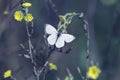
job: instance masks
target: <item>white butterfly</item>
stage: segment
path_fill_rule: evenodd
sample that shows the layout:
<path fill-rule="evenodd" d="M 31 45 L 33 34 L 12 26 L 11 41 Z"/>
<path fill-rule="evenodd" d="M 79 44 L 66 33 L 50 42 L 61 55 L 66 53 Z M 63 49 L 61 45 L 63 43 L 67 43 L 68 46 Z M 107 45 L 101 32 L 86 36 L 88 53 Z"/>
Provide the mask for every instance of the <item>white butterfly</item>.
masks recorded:
<path fill-rule="evenodd" d="M 52 26 L 53 25 L 47 24 L 45 26 L 45 32 L 50 35 L 48 36 L 47 40 L 49 45 L 54 45 L 58 48 L 60 48 L 64 46 L 66 41 L 67 44 L 68 43 L 72 42 L 75 38 L 73 35 L 61 33 L 60 34 L 59 36 L 59 32 Z"/>

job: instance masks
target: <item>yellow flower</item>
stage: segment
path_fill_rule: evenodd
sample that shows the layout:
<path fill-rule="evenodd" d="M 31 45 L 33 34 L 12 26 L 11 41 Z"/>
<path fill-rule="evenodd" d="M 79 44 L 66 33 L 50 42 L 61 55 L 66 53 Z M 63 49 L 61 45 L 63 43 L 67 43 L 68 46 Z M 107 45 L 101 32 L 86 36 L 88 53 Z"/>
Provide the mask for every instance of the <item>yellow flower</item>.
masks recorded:
<path fill-rule="evenodd" d="M 28 2 L 26 2 L 22 4 L 22 7 L 28 8 L 32 6 L 32 4 Z"/>
<path fill-rule="evenodd" d="M 30 13 L 24 16 L 24 20 L 27 22 L 31 22 L 33 19 L 32 13 L 31 15 Z"/>
<path fill-rule="evenodd" d="M 57 66 L 55 64 L 51 63 L 48 64 L 51 70 L 57 70 Z"/>
<path fill-rule="evenodd" d="M 97 66 L 93 65 L 94 66 L 89 67 L 87 74 L 87 77 L 95 80 L 96 79 L 98 78 L 100 73 L 101 73 L 101 71 Z"/>
<path fill-rule="evenodd" d="M 19 10 L 15 12 L 14 15 L 14 19 L 18 21 L 22 21 L 22 20 L 24 16 L 23 12 Z"/>
<path fill-rule="evenodd" d="M 7 78 L 11 76 L 12 71 L 11 70 L 7 70 L 4 74 L 4 78 Z"/>

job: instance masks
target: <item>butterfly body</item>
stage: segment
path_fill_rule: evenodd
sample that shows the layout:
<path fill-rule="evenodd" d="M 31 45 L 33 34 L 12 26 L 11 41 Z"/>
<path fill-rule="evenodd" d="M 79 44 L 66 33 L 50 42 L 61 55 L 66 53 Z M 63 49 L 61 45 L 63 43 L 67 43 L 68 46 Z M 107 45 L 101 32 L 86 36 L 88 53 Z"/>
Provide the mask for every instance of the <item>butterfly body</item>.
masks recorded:
<path fill-rule="evenodd" d="M 46 24 L 45 31 L 49 36 L 48 36 L 47 40 L 49 45 L 54 45 L 58 48 L 62 48 L 65 44 L 65 42 L 68 43 L 72 42 L 75 38 L 73 35 L 62 33 L 58 32 L 54 27 L 49 24 Z"/>

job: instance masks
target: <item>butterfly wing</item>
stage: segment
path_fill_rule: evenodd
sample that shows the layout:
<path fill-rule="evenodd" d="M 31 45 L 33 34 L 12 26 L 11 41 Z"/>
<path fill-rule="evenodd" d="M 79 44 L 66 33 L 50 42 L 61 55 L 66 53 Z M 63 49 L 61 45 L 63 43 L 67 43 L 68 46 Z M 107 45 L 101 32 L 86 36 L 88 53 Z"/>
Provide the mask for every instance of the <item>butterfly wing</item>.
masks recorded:
<path fill-rule="evenodd" d="M 72 42 L 75 38 L 73 35 L 67 34 L 61 34 L 62 37 L 66 43 L 68 43 Z"/>
<path fill-rule="evenodd" d="M 54 45 L 57 39 L 57 35 L 58 33 L 56 29 L 51 25 L 50 24 L 46 24 L 45 27 L 45 32 L 50 35 L 48 36 L 47 40 L 49 45 Z"/>
<path fill-rule="evenodd" d="M 57 34 L 50 34 L 52 35 L 48 36 L 47 40 L 49 45 L 54 45 L 57 39 Z"/>
<path fill-rule="evenodd" d="M 51 25 L 50 24 L 46 24 L 45 27 L 45 32 L 48 34 L 57 34 L 58 33 L 56 29 Z"/>
<path fill-rule="evenodd" d="M 65 43 L 65 42 L 69 43 L 73 41 L 75 38 L 73 35 L 67 34 L 62 34 L 58 37 L 57 38 L 58 32 L 52 25 L 48 24 L 46 24 L 45 27 L 45 32 L 48 34 L 50 34 L 47 39 L 49 45 L 54 45 L 54 43 L 56 47 L 59 48 L 63 47 Z"/>
<path fill-rule="evenodd" d="M 64 40 L 65 39 L 61 36 L 63 35 L 60 35 L 57 40 L 55 44 L 56 47 L 59 48 L 63 47 L 65 43 Z"/>
<path fill-rule="evenodd" d="M 75 38 L 73 35 L 67 34 L 61 34 L 58 38 L 55 44 L 56 47 L 59 48 L 63 47 L 65 44 L 65 42 L 69 43 L 73 41 Z"/>

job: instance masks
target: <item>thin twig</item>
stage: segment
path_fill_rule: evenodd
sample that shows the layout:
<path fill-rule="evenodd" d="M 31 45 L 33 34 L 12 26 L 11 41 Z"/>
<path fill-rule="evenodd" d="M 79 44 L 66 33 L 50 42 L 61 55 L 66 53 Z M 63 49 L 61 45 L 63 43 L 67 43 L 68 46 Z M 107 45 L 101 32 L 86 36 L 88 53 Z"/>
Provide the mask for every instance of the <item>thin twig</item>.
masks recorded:
<path fill-rule="evenodd" d="M 66 68 L 66 70 L 68 74 L 70 80 L 74 80 L 74 78 L 72 74 L 68 68 Z"/>
<path fill-rule="evenodd" d="M 77 67 L 77 70 L 82 79 L 85 80 L 85 77 L 83 76 L 79 67 Z"/>
<path fill-rule="evenodd" d="M 31 35 L 29 31 L 28 24 L 26 21 L 26 29 L 28 37 L 28 43 L 29 49 L 29 53 L 32 64 L 34 64 L 33 69 L 36 76 L 36 79 L 39 80 L 39 78 L 40 74 L 38 74 L 36 66 L 36 64 L 33 59 L 33 53 L 32 55 L 33 51 L 33 46 L 31 40 Z"/>
<path fill-rule="evenodd" d="M 90 39 L 89 26 L 87 21 L 85 20 L 83 20 L 85 24 L 84 23 L 84 28 L 85 34 L 87 41 L 86 52 L 87 50 L 87 58 L 86 56 L 87 60 L 86 71 L 86 80 L 88 80 L 87 73 L 90 62 Z"/>
<path fill-rule="evenodd" d="M 24 51 L 29 52 L 29 50 L 25 48 L 26 47 L 22 44 L 20 44 L 21 47 Z"/>
<path fill-rule="evenodd" d="M 11 78 L 11 79 L 15 80 L 17 79 L 12 76 L 11 77 Z"/>

